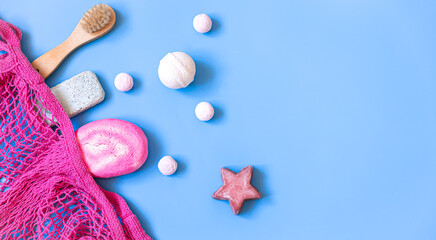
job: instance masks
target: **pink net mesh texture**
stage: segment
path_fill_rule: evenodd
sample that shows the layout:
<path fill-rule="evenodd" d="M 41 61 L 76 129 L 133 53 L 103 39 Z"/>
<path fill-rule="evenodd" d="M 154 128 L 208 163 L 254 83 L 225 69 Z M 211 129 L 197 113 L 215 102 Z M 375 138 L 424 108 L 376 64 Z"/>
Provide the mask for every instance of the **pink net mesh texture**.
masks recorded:
<path fill-rule="evenodd" d="M 141 228 L 138 220 L 130 211 L 122 198 L 115 194 L 102 190 L 94 181 L 84 166 L 75 138 L 71 122 L 40 76 L 32 68 L 20 49 L 20 30 L 8 23 L 0 20 L 0 51 L 6 51 L 0 57 L 0 226 L 0 239 L 150 239 Z"/>

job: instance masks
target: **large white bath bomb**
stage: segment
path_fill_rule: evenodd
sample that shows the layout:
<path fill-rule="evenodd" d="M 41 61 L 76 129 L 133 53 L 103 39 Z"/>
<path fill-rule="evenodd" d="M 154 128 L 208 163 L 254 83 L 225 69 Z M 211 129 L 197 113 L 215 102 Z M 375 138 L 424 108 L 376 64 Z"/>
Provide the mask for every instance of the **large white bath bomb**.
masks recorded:
<path fill-rule="evenodd" d="M 104 119 L 89 123 L 83 126 L 76 131 L 76 137 L 84 159 L 84 161 L 90 172 L 94 177 L 107 178 L 118 176 L 134 172 L 142 166 L 146 160 L 148 153 L 148 144 L 147 139 L 143 131 L 137 126 L 127 121 L 116 119 Z"/>
<path fill-rule="evenodd" d="M 187 54 L 183 52 L 173 52 L 166 55 L 161 59 L 158 70 L 158 74 L 161 82 L 169 88 L 175 89 L 184 88 L 188 86 L 194 79 L 195 73 L 196 72 L 195 63 L 191 57 Z"/>

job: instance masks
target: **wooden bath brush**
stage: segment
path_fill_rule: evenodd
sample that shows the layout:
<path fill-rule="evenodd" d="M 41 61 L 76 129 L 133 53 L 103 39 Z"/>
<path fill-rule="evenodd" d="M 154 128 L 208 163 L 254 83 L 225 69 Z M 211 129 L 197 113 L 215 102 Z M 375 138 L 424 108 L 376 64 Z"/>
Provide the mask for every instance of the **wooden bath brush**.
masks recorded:
<path fill-rule="evenodd" d="M 55 48 L 49 51 L 32 62 L 33 68 L 38 71 L 41 76 L 45 79 L 51 75 L 68 55 L 76 49 L 92 41 L 101 37 L 109 32 L 113 27 L 116 20 L 116 16 L 114 11 L 110 6 L 103 4 L 97 4 L 86 12 L 72 33 L 65 41 Z"/>

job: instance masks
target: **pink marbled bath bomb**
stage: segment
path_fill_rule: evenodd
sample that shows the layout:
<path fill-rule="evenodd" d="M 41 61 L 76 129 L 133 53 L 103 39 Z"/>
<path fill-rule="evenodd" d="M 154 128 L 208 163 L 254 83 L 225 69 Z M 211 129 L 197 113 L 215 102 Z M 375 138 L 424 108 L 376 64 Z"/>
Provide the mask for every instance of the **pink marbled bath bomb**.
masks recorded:
<path fill-rule="evenodd" d="M 114 83 L 115 87 L 120 91 L 126 92 L 127 91 L 131 90 L 133 86 L 133 79 L 129 74 L 125 73 L 119 73 L 115 78 Z"/>
<path fill-rule="evenodd" d="M 148 153 L 148 141 L 143 131 L 137 126 L 127 121 L 116 119 L 104 119 L 89 123 L 83 126 L 76 131 L 76 137 L 86 165 L 93 176 L 100 178 L 107 178 L 119 176 L 134 172 L 142 166 L 146 160 Z"/>

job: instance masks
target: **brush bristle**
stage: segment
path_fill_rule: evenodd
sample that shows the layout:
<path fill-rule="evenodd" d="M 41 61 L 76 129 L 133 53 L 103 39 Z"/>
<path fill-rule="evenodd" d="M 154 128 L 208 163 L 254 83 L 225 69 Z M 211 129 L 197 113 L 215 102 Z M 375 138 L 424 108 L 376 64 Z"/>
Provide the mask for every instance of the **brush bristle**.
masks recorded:
<path fill-rule="evenodd" d="M 88 33 L 92 33 L 100 30 L 106 26 L 110 20 L 111 18 L 111 12 L 108 7 L 104 4 L 99 4 L 94 6 L 86 12 L 82 18 L 82 26 Z"/>

